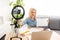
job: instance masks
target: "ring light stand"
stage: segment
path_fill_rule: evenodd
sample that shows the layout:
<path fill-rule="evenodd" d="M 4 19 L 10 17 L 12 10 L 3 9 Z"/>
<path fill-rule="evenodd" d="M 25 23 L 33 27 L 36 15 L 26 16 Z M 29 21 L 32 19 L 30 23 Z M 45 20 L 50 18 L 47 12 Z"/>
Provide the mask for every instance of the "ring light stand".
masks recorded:
<path fill-rule="evenodd" d="M 16 21 L 13 25 L 15 25 L 14 29 L 19 28 L 17 20 L 19 20 L 23 18 L 25 14 L 25 12 L 24 8 L 20 5 L 16 5 L 14 8 L 13 6 L 12 13 L 11 12 L 12 16 Z M 16 37 L 13 37 L 9 39 L 12 40 L 14 38 L 20 38 L 18 39 L 22 40 L 22 38 L 18 37 L 18 32 Z M 16 29 L 15 32 L 16 34 Z"/>

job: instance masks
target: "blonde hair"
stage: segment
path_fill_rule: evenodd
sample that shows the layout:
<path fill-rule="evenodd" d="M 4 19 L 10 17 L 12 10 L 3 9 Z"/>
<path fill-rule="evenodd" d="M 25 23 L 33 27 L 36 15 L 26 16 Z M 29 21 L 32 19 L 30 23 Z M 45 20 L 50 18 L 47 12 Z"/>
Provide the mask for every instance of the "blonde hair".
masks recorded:
<path fill-rule="evenodd" d="M 36 9 L 34 8 L 30 8 L 29 13 L 29 17 L 32 17 L 30 15 L 33 9 L 34 10 L 35 10 L 36 13 Z"/>
<path fill-rule="evenodd" d="M 29 13 L 33 10 L 37 11 L 36 10 L 35 8 L 34 8 L 30 8 Z"/>

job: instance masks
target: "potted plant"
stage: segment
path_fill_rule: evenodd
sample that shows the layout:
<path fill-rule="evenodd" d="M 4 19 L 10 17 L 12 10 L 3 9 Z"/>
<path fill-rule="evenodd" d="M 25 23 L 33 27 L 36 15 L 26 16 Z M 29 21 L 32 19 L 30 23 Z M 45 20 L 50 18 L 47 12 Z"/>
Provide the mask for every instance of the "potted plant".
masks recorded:
<path fill-rule="evenodd" d="M 15 4 L 13 1 L 12 1 L 9 5 L 13 7 L 16 7 L 14 6 L 19 5 L 24 6 L 23 0 L 16 0 Z M 16 21 L 12 16 L 11 21 L 13 23 L 13 25 Z M 20 15 L 17 16 L 20 17 L 22 16 L 21 12 Z M 20 26 L 19 22 L 18 25 Z"/>

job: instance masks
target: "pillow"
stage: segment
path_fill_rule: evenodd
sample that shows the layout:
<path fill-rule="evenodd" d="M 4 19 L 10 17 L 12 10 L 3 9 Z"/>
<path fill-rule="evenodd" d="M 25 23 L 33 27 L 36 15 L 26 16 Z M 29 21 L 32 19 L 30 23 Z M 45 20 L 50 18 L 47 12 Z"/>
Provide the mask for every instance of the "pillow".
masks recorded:
<path fill-rule="evenodd" d="M 50 29 L 59 30 L 60 30 L 60 19 L 58 18 L 50 18 L 49 25 Z"/>
<path fill-rule="evenodd" d="M 48 17 L 37 17 L 37 27 L 47 28 L 48 26 L 49 21 L 48 23 L 49 19 Z"/>

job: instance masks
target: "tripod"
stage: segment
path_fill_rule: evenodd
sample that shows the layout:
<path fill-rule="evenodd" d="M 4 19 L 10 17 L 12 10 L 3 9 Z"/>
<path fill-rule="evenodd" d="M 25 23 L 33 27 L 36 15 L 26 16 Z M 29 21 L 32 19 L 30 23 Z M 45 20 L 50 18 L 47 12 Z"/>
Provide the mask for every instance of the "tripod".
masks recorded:
<path fill-rule="evenodd" d="M 19 28 L 17 21 L 13 24 L 10 25 L 15 25 L 14 30 L 14 31 L 16 34 L 16 36 L 15 37 L 11 37 L 10 40 L 15 39 L 13 38 L 17 38 L 21 40 L 23 39 L 20 37 L 18 37 L 18 33 L 17 29 Z"/>

